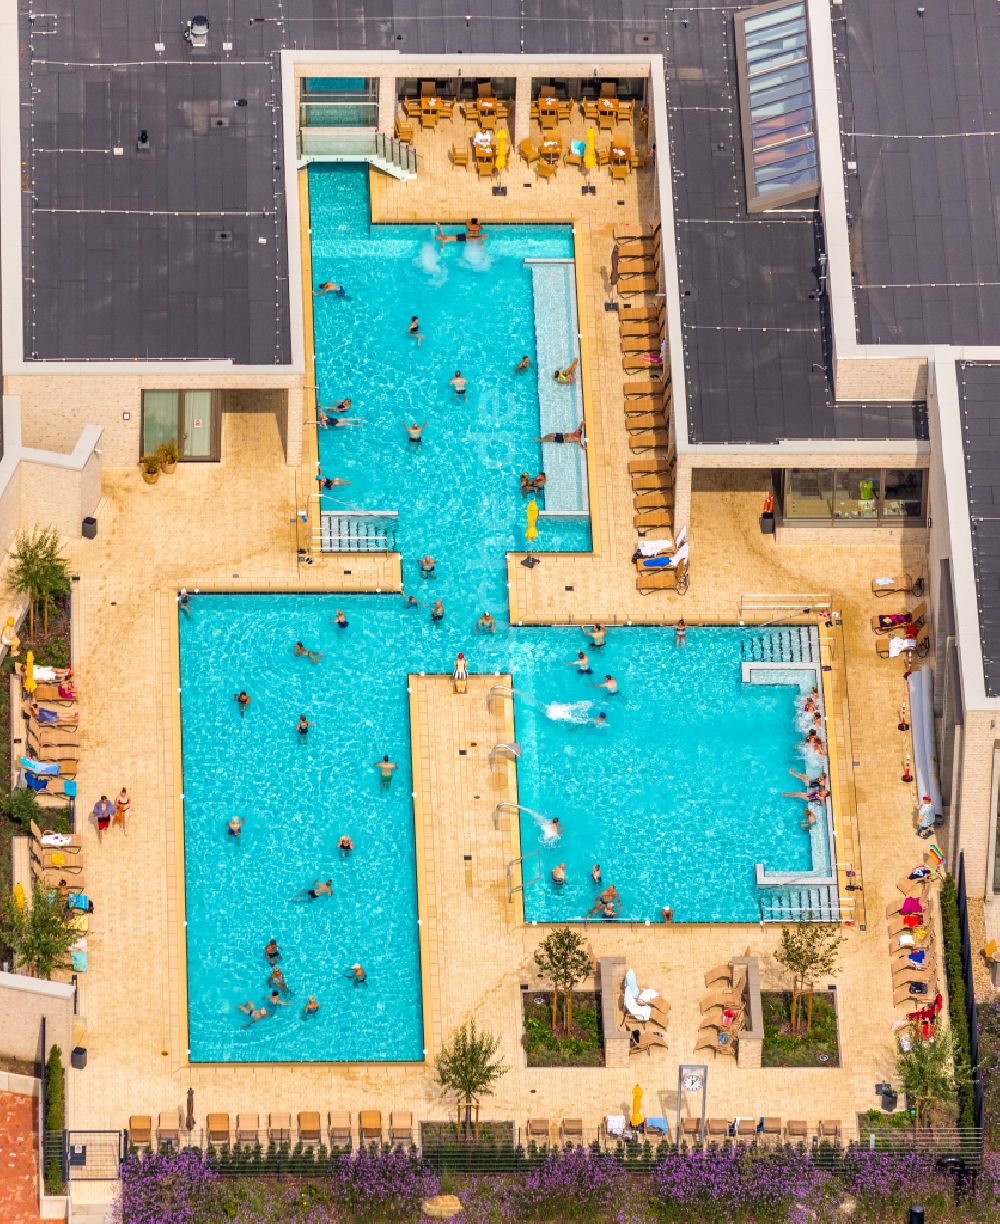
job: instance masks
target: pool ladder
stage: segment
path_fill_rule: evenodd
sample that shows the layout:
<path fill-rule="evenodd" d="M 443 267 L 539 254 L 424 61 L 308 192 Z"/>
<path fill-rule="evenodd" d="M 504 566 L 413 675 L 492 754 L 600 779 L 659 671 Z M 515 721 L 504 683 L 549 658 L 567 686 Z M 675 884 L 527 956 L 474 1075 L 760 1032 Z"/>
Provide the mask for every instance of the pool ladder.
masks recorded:
<path fill-rule="evenodd" d="M 510 686 L 499 684 L 495 684 L 489 689 L 486 700 L 488 710 L 492 713 L 495 699 L 499 697 L 510 697 L 512 700 L 514 696 L 514 690 Z"/>
<path fill-rule="evenodd" d="M 538 812 L 525 806 L 509 801 L 501 801 L 495 805 L 493 818 L 495 828 L 499 829 L 502 816 L 505 810 L 511 810 L 518 813 L 525 812 L 541 821 L 548 823 L 549 818 Z"/>

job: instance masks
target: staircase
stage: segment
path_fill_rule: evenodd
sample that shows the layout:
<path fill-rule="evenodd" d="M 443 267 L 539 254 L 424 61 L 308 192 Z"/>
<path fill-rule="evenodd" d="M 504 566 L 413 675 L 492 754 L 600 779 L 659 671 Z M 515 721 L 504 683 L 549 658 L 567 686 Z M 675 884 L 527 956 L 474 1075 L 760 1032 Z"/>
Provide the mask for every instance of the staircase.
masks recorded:
<path fill-rule="evenodd" d="M 353 512 L 321 511 L 320 518 L 319 547 L 322 552 L 344 553 L 349 552 L 392 552 L 396 550 L 397 512 Z"/>
<path fill-rule="evenodd" d="M 741 644 L 741 659 L 746 662 L 785 663 L 819 663 L 818 643 L 815 638 L 815 632 L 811 626 L 791 626 L 782 628 L 762 630 L 759 634 L 745 637 Z"/>
<path fill-rule="evenodd" d="M 412 145 L 373 130 L 312 127 L 302 127 L 299 133 L 299 144 L 301 165 L 315 160 L 338 163 L 351 162 L 366 162 L 400 180 L 408 180 L 416 177 L 418 169 L 418 156 Z"/>
<path fill-rule="evenodd" d="M 805 919 L 815 922 L 840 922 L 841 912 L 836 886 L 825 884 L 809 885 L 804 881 L 800 886 L 789 886 L 773 890 L 759 901 L 761 920 L 766 923 L 797 922 Z"/>

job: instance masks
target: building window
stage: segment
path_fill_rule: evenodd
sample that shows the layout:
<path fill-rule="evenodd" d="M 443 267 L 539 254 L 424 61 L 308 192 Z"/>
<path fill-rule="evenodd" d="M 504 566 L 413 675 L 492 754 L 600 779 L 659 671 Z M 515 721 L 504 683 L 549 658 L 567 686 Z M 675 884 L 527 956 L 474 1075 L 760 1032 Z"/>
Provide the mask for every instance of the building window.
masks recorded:
<path fill-rule="evenodd" d="M 783 495 L 783 520 L 786 524 L 896 526 L 924 522 L 926 472 L 920 469 L 789 469 L 784 472 Z"/>
<path fill-rule="evenodd" d="M 814 125 L 813 91 L 809 58 L 809 40 L 805 0 L 783 0 L 738 12 L 735 17 L 736 47 L 748 212 L 765 211 L 815 196 L 819 188 L 818 158 Z"/>
<path fill-rule="evenodd" d="M 217 461 L 220 456 L 221 428 L 220 398 L 216 392 L 209 390 L 147 390 L 142 392 L 142 454 L 153 454 L 160 444 L 171 442 L 178 446 L 183 461 Z"/>

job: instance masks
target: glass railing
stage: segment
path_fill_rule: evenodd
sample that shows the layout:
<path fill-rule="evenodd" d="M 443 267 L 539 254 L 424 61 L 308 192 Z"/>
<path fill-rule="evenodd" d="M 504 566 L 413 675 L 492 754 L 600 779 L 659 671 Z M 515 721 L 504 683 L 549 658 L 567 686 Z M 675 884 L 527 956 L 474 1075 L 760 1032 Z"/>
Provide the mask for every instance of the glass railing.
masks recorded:
<path fill-rule="evenodd" d="M 300 127 L 373 128 L 378 126 L 378 98 L 372 94 L 360 94 L 346 95 L 335 100 L 313 101 L 301 101 L 300 106 Z"/>

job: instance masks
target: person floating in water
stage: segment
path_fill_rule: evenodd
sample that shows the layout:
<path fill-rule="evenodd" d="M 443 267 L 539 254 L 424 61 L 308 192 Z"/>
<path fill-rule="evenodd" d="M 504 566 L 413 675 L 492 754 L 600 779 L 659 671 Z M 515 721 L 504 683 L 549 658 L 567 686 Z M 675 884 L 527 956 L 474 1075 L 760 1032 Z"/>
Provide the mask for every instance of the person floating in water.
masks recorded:
<path fill-rule="evenodd" d="M 321 411 L 328 413 L 345 413 L 349 411 L 352 405 L 352 398 L 346 397 L 332 406 L 321 406 Z"/>
<path fill-rule="evenodd" d="M 571 364 L 563 369 L 558 369 L 555 371 L 554 378 L 556 382 L 562 385 L 567 385 L 575 383 L 577 376 L 576 369 L 579 362 L 579 356 L 573 360 Z"/>
<path fill-rule="evenodd" d="M 408 426 L 405 421 L 399 422 L 407 432 L 409 443 L 420 444 L 422 441 L 422 433 L 428 423 L 426 419 L 422 424 L 413 423 Z"/>
<path fill-rule="evenodd" d="M 186 588 L 181 588 L 177 600 L 180 609 L 190 618 L 191 613 L 191 597 Z"/>
<path fill-rule="evenodd" d="M 227 828 L 228 836 L 239 839 L 242 829 L 245 823 L 245 819 L 238 816 L 234 815 L 227 824 Z"/>
<path fill-rule="evenodd" d="M 367 985 L 367 975 L 360 963 L 355 963 L 345 975 L 352 980 L 355 986 L 363 985 Z"/>
<path fill-rule="evenodd" d="M 484 612 L 477 622 L 476 632 L 495 634 L 497 628 L 496 619 L 487 611 Z"/>
<path fill-rule="evenodd" d="M 560 444 L 576 442 L 582 449 L 586 449 L 586 441 L 584 437 L 584 423 L 582 420 L 575 431 L 569 432 L 553 432 L 534 439 L 534 441 L 543 443 L 548 442 Z"/>
<path fill-rule="evenodd" d="M 420 330 L 418 315 L 411 316 L 411 321 L 407 329 L 407 334 L 415 339 L 419 348 L 425 338 L 424 334 Z"/>
<path fill-rule="evenodd" d="M 310 902 L 315 900 L 322 896 L 332 896 L 332 879 L 328 879 L 324 882 L 321 878 L 316 878 L 311 887 L 300 891 L 293 899 L 296 902 Z"/>
<path fill-rule="evenodd" d="M 398 768 L 397 764 L 391 761 L 388 754 L 385 754 L 381 760 L 376 762 L 375 766 L 380 772 L 380 787 L 385 790 L 391 786 L 393 772 Z"/>
<path fill-rule="evenodd" d="M 524 355 L 514 369 L 514 374 L 520 374 L 526 372 L 530 368 L 531 364 L 530 358 L 526 355 Z"/>
<path fill-rule="evenodd" d="M 617 680 L 611 674 L 606 674 L 603 682 L 594 684 L 593 687 L 602 688 L 607 690 L 608 695 L 618 695 L 619 689 Z"/>
<path fill-rule="evenodd" d="M 354 850 L 354 844 L 349 835 L 345 834 L 339 838 L 337 845 L 338 850 L 346 857 Z"/>
<path fill-rule="evenodd" d="M 343 286 L 334 282 L 324 282 L 319 284 L 317 288 L 314 292 L 314 295 L 325 295 L 331 293 L 342 298 L 346 297 L 346 292 Z"/>
<path fill-rule="evenodd" d="M 251 698 L 244 689 L 233 696 L 238 703 L 239 707 L 240 716 L 244 717 L 247 709 L 251 702 Z"/>
<path fill-rule="evenodd" d="M 592 644 L 595 648 L 603 647 L 606 644 L 607 632 L 606 628 L 596 622 L 592 625 L 587 625 L 581 626 L 582 632 L 591 638 Z"/>
<path fill-rule="evenodd" d="M 309 730 L 312 725 L 309 721 L 304 713 L 300 714 L 300 715 L 296 729 L 300 736 L 306 736 Z"/>
<path fill-rule="evenodd" d="M 589 659 L 585 652 L 581 650 L 577 652 L 577 656 L 574 660 L 562 661 L 564 665 L 574 666 L 577 668 L 580 675 L 589 675 L 593 674 Z"/>
<path fill-rule="evenodd" d="M 293 650 L 294 657 L 306 657 L 314 664 L 318 664 L 323 656 L 321 652 L 316 651 L 306 648 L 301 641 L 296 641 Z"/>
<path fill-rule="evenodd" d="M 247 1023 L 242 1026 L 245 1030 L 262 1019 L 267 1018 L 271 1015 L 265 1006 L 258 1008 L 249 1000 L 238 1007 L 238 1010 L 245 1013 L 250 1017 Z"/>

